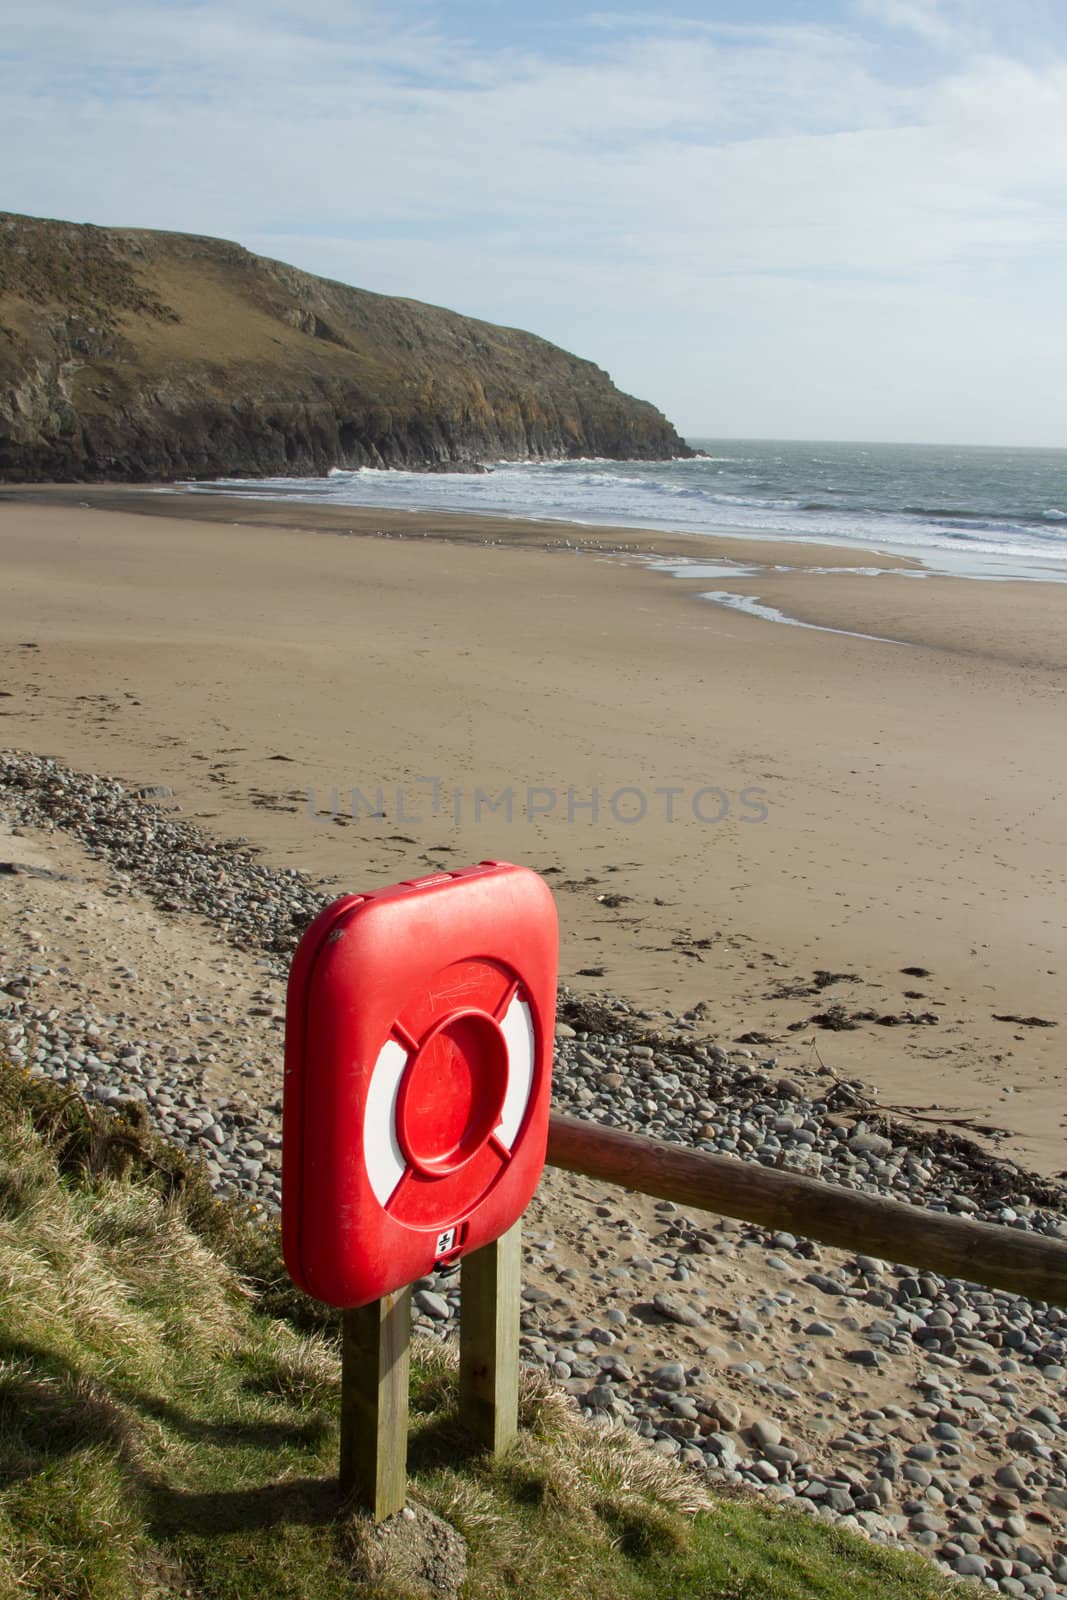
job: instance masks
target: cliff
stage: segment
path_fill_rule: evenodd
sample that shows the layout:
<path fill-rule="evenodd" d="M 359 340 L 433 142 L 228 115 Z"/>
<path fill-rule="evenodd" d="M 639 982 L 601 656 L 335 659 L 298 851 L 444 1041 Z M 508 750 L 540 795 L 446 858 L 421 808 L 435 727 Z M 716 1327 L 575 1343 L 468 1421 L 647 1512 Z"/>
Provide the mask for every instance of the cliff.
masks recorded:
<path fill-rule="evenodd" d="M 94 227 L 0 213 L 0 481 L 148 480 L 322 473 L 331 467 L 388 466 L 444 470 L 495 458 L 664 458 L 692 453 L 658 410 L 617 390 L 603 370 L 528 333 L 482 322 L 436 307 L 352 288 L 253 254 L 230 242 L 183 234 Z"/>

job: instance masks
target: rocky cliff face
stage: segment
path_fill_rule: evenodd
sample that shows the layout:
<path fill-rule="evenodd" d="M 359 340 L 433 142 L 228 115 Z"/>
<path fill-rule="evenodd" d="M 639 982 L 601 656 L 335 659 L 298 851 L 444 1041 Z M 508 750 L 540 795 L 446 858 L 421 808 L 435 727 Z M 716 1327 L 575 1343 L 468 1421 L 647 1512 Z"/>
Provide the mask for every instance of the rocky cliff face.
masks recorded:
<path fill-rule="evenodd" d="M 0 213 L 0 481 L 147 480 L 321 473 L 332 467 L 399 466 L 443 470 L 497 458 L 606 457 L 656 459 L 693 454 L 659 411 L 618 391 L 604 371 L 528 333 L 483 323 L 436 307 L 353 289 L 268 260 L 222 240 L 139 230 L 104 229 Z"/>

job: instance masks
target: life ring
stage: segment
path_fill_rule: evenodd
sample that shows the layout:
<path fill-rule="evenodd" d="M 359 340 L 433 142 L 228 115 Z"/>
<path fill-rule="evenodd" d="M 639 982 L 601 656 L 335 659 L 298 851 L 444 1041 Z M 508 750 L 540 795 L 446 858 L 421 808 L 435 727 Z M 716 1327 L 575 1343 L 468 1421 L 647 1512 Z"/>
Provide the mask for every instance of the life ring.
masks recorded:
<path fill-rule="evenodd" d="M 517 985 L 508 997 L 499 1018 L 477 1008 L 464 1008 L 436 1021 L 417 1042 L 401 1029 L 383 1045 L 376 1059 L 366 1093 L 363 1126 L 363 1155 L 368 1182 L 382 1210 L 395 1215 L 404 1179 L 414 1174 L 430 1180 L 457 1173 L 493 1150 L 502 1164 L 509 1159 L 530 1102 L 535 1070 L 535 1030 L 530 1006 Z M 453 1091 L 442 1117 L 441 1094 L 433 1095 L 433 1078 L 450 1056 L 461 1068 L 451 1074 L 454 1081 L 444 1087 Z M 469 1202 L 474 1204 L 486 1185 Z"/>

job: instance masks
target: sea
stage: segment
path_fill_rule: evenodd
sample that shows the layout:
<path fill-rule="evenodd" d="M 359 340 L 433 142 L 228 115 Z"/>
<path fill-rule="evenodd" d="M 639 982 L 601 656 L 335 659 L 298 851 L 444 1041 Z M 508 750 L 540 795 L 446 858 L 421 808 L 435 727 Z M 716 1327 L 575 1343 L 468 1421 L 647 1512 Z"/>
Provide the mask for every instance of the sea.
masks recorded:
<path fill-rule="evenodd" d="M 483 472 L 435 474 L 395 470 L 336 470 L 314 478 L 227 479 L 181 485 L 182 489 L 330 505 L 479 513 L 595 526 L 619 526 L 751 540 L 790 541 L 855 548 L 861 571 L 880 553 L 915 558 L 926 571 L 989 580 L 1067 581 L 1067 450 L 693 438 L 687 442 L 703 453 L 695 459 L 646 462 L 593 459 L 538 462 L 489 462 Z"/>

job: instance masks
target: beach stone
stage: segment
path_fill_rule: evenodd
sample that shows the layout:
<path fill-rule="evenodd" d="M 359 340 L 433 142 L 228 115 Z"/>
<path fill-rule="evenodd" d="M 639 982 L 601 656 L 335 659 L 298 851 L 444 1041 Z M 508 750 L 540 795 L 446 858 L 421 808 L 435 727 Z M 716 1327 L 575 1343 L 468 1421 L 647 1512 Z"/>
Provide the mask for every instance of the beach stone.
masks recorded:
<path fill-rule="evenodd" d="M 971 1554 L 964 1554 L 956 1558 L 953 1563 L 954 1569 L 960 1576 L 968 1577 L 985 1578 L 987 1571 L 987 1561 L 979 1555 Z"/>
<path fill-rule="evenodd" d="M 670 1321 L 685 1326 L 700 1328 L 707 1327 L 706 1319 L 675 1295 L 657 1291 L 652 1298 L 654 1305 L 659 1312 Z"/>
<path fill-rule="evenodd" d="M 729 1430 L 735 1430 L 739 1427 L 741 1419 L 741 1406 L 731 1398 L 723 1396 L 716 1396 L 707 1403 L 707 1412 L 724 1427 Z"/>
<path fill-rule="evenodd" d="M 413 1303 L 417 1309 L 436 1320 L 447 1320 L 451 1314 L 448 1302 L 439 1294 L 429 1290 L 423 1289 L 417 1291 L 413 1297 Z"/>
<path fill-rule="evenodd" d="M 1052 1428 L 1059 1428 L 1063 1425 L 1060 1414 L 1048 1406 L 1038 1405 L 1028 1413 L 1028 1417 Z"/>
<path fill-rule="evenodd" d="M 879 1156 L 885 1156 L 891 1153 L 893 1147 L 891 1141 L 883 1136 L 867 1133 L 853 1135 L 848 1141 L 848 1149 L 855 1154 L 869 1154 Z"/>
<path fill-rule="evenodd" d="M 740 1455 L 736 1444 L 729 1435 L 717 1434 L 710 1437 L 707 1442 L 707 1452 L 709 1457 L 727 1473 L 736 1471 L 740 1461 Z"/>
<path fill-rule="evenodd" d="M 686 1369 L 681 1362 L 669 1362 L 661 1365 L 654 1370 L 651 1375 L 651 1381 L 661 1389 L 682 1391 L 687 1385 Z"/>
<path fill-rule="evenodd" d="M 845 1292 L 845 1287 L 843 1283 L 821 1272 L 813 1271 L 805 1275 L 804 1282 L 812 1285 L 824 1293 L 835 1296 L 842 1296 Z"/>

